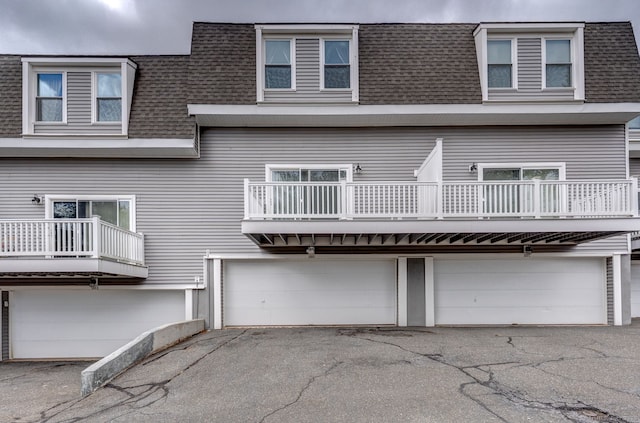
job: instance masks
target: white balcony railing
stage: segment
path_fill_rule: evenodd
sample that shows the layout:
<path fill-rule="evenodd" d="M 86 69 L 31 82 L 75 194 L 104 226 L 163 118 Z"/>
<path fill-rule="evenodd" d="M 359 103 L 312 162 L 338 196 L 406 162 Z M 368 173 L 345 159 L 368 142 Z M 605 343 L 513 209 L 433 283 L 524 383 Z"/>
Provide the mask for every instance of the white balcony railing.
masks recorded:
<path fill-rule="evenodd" d="M 487 217 L 540 218 L 567 218 L 628 217 L 637 215 L 636 180 L 608 181 L 541 181 L 439 182 L 375 182 L 369 183 L 337 182 L 333 183 L 313 182 L 288 183 L 278 182 L 252 182 L 245 179 L 245 219 L 341 219 L 376 218 L 464 218 Z"/>
<path fill-rule="evenodd" d="M 144 238 L 143 234 L 132 232 L 106 222 L 95 217 L 83 219 L 0 220 L 0 257 L 43 257 L 48 258 L 81 257 L 104 258 L 139 265 L 144 265 Z"/>

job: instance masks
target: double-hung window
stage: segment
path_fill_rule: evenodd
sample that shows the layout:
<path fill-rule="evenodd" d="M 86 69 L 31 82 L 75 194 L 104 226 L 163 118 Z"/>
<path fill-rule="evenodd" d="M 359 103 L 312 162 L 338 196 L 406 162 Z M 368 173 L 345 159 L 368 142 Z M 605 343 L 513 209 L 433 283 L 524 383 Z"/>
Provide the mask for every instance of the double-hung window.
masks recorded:
<path fill-rule="evenodd" d="M 512 40 L 487 40 L 488 86 L 490 88 L 513 88 L 512 51 Z"/>
<path fill-rule="evenodd" d="M 350 44 L 348 40 L 324 40 L 323 49 L 323 79 L 324 83 L 323 88 L 328 89 L 346 89 L 350 88 Z"/>
<path fill-rule="evenodd" d="M 269 39 L 265 41 L 265 89 L 292 89 L 292 51 L 291 47 L 292 39 Z"/>
<path fill-rule="evenodd" d="M 572 72 L 571 47 L 571 43 L 569 39 L 547 39 L 545 42 L 545 59 L 546 87 L 556 88 L 557 87 L 572 87 L 572 80 L 571 76 Z"/>
<path fill-rule="evenodd" d="M 63 122 L 63 73 L 37 73 L 36 117 L 37 122 Z"/>
<path fill-rule="evenodd" d="M 120 73 L 96 73 L 96 99 L 95 103 L 96 115 L 96 121 L 101 122 L 120 122 L 122 118 L 122 82 Z"/>

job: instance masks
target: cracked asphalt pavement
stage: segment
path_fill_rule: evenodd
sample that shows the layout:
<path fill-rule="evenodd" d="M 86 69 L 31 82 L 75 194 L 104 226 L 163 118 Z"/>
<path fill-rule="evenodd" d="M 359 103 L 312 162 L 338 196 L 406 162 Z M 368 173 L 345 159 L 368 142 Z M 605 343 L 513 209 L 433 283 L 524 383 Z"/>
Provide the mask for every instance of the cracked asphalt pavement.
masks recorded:
<path fill-rule="evenodd" d="M 25 422 L 385 422 L 640 422 L 640 320 L 627 327 L 544 327 L 460 328 L 275 328 L 231 329 L 204 333 L 147 359 L 86 398 L 79 398 L 79 372 L 85 365 L 70 363 L 11 363 L 0 363 L 0 421 Z M 74 372 L 77 379 L 73 395 L 54 380 L 67 381 Z M 20 391 L 32 392 L 31 396 L 20 397 Z"/>

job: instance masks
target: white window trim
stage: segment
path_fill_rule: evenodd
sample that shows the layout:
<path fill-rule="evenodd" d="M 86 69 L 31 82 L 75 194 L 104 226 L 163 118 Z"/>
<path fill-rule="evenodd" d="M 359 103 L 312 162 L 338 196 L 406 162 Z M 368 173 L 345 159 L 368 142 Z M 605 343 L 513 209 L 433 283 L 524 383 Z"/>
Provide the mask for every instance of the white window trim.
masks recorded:
<path fill-rule="evenodd" d="M 562 36 L 559 35 L 555 36 L 541 36 L 541 61 L 542 89 L 549 91 L 561 91 L 576 90 L 576 62 L 575 41 L 573 36 Z M 571 85 L 568 87 L 546 87 L 546 67 L 547 63 L 546 56 L 546 42 L 549 40 L 568 40 L 570 44 L 571 77 Z"/>
<path fill-rule="evenodd" d="M 130 214 L 130 231 L 136 232 L 137 223 L 136 196 L 134 195 L 78 195 L 72 194 L 66 195 L 55 194 L 51 195 L 45 195 L 45 219 L 53 219 L 53 202 L 58 201 L 103 201 L 109 201 L 126 200 L 130 201 L 131 207 Z"/>
<path fill-rule="evenodd" d="M 518 77 L 517 79 L 518 71 L 517 48 L 518 38 L 516 37 L 494 35 L 487 38 L 486 48 L 484 50 L 484 60 L 486 68 L 486 75 L 485 77 L 488 90 L 497 92 L 502 91 L 511 91 L 518 90 Z M 511 75 L 512 87 L 488 87 L 488 68 L 489 64 L 488 59 L 488 45 L 489 41 L 511 41 Z"/>
<path fill-rule="evenodd" d="M 29 108 L 28 112 L 32 127 L 35 127 L 36 124 L 49 125 L 63 125 L 67 124 L 67 71 L 59 69 L 51 68 L 40 68 L 33 71 L 29 76 L 30 92 L 33 93 L 29 95 Z M 37 121 L 37 102 L 36 100 L 38 96 L 38 74 L 62 74 L 62 121 Z"/>
<path fill-rule="evenodd" d="M 350 37 L 338 36 L 324 36 L 319 38 L 320 70 L 320 91 L 335 92 L 353 92 L 353 82 L 354 78 L 353 71 L 353 63 L 355 62 L 354 55 L 353 41 Z M 347 41 L 349 44 L 349 73 L 350 79 L 349 84 L 349 88 L 326 88 L 324 82 L 325 56 L 325 40 L 334 41 Z"/>
<path fill-rule="evenodd" d="M 559 180 L 562 181 L 566 180 L 566 162 L 508 162 L 506 163 L 478 163 L 478 181 L 483 181 L 483 173 L 484 169 L 507 168 L 518 168 L 522 170 L 533 169 L 559 169 Z"/>
<path fill-rule="evenodd" d="M 263 86 L 262 91 L 271 92 L 296 92 L 296 39 L 295 37 L 278 35 L 269 35 L 262 38 L 260 49 L 258 53 L 259 61 L 259 65 L 262 70 L 261 73 L 261 78 L 257 84 Z M 266 74 L 265 70 L 266 64 L 266 42 L 272 40 L 288 40 L 290 44 L 291 81 L 291 88 L 266 88 L 266 80 L 265 82 Z"/>
<path fill-rule="evenodd" d="M 296 163 L 292 164 L 265 164 L 265 182 L 272 182 L 272 170 L 282 170 L 305 169 L 313 170 L 317 169 L 326 170 L 346 170 L 346 182 L 353 182 L 353 164 L 307 164 Z"/>
<path fill-rule="evenodd" d="M 124 84 L 125 84 L 122 70 L 120 68 L 112 70 L 93 70 L 91 73 L 92 84 L 91 82 L 91 106 L 92 110 L 91 114 L 92 118 L 92 124 L 107 125 L 112 125 L 117 126 L 122 124 L 123 115 L 119 121 L 102 121 L 98 120 L 98 74 L 119 74 L 121 78 L 121 94 L 120 98 L 121 104 L 121 112 L 125 107 L 124 102 L 125 98 L 123 94 L 125 88 Z"/>

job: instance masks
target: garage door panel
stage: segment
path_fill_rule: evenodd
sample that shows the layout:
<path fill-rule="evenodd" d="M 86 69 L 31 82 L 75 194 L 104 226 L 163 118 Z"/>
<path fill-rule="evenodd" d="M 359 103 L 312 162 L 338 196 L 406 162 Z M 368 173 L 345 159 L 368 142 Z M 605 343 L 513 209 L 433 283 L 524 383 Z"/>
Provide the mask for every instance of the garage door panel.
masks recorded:
<path fill-rule="evenodd" d="M 230 326 L 271 325 L 391 324 L 395 323 L 395 260 L 375 261 L 359 260 L 313 260 L 298 261 L 274 260 L 250 261 L 226 261 L 224 267 L 224 324 Z"/>
<path fill-rule="evenodd" d="M 636 262 L 632 262 L 631 267 L 631 317 L 640 317 L 640 263 Z"/>
<path fill-rule="evenodd" d="M 122 290 L 78 291 L 34 291 L 13 291 L 10 304 L 11 345 L 13 358 L 62 358 L 99 357 L 107 355 L 145 331 L 164 324 L 184 320 L 184 293 L 179 291 Z"/>
<path fill-rule="evenodd" d="M 436 324 L 606 324 L 604 264 L 602 259 L 565 258 L 561 259 L 540 259 L 525 258 L 504 260 L 437 260 L 434 265 L 435 283 Z"/>

